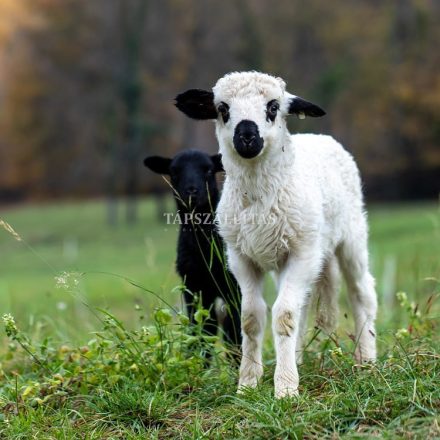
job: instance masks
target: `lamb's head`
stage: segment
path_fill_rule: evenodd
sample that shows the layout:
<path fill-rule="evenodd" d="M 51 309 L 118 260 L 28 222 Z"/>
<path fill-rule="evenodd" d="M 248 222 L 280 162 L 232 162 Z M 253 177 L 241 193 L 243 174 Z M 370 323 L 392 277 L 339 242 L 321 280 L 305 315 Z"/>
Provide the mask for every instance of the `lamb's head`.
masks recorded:
<path fill-rule="evenodd" d="M 176 101 L 176 106 L 187 115 L 195 119 L 214 119 L 216 123 L 216 132 L 220 147 L 220 151 L 226 156 L 232 154 L 240 156 L 245 159 L 252 159 L 262 155 L 268 155 L 282 148 L 288 135 L 285 117 L 290 114 L 295 114 L 300 118 L 307 116 L 317 117 L 326 114 L 321 108 L 297 96 L 288 93 L 285 89 L 285 82 L 281 79 L 270 75 L 257 72 L 235 72 L 226 75 L 218 80 L 212 91 L 206 91 L 198 89 L 191 89 L 177 96 Z"/>
<path fill-rule="evenodd" d="M 215 173 L 223 171 L 221 159 L 221 155 L 217 154 L 211 156 L 201 151 L 190 149 L 179 153 L 173 158 L 169 158 L 158 156 L 149 156 L 144 161 L 144 165 L 154 172 L 160 174 L 170 176 L 172 186 L 177 204 L 180 210 L 184 212 L 188 212 L 201 210 L 209 212 L 218 201 L 219 195 Z"/>

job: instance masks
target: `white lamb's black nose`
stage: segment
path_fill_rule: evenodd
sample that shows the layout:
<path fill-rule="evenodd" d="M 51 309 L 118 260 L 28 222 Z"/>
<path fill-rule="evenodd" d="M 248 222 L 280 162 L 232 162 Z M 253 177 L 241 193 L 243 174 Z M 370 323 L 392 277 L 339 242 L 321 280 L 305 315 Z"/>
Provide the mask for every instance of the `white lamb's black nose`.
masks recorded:
<path fill-rule="evenodd" d="M 240 134 L 240 138 L 244 143 L 249 144 L 256 138 L 255 134 L 251 133 Z"/>
<path fill-rule="evenodd" d="M 237 152 L 241 157 L 246 158 L 252 158 L 257 156 L 261 151 L 263 149 L 264 141 L 260 136 L 257 124 L 255 122 L 248 120 L 241 120 L 235 128 L 233 139 L 234 146 Z"/>

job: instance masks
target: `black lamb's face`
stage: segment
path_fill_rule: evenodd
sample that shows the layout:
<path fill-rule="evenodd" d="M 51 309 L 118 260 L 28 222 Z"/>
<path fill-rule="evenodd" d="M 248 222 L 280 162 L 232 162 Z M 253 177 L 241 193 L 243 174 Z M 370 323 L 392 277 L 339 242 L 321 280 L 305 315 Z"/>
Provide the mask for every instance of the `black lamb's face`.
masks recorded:
<path fill-rule="evenodd" d="M 175 157 L 171 162 L 170 169 L 171 184 L 179 196 L 188 207 L 206 206 L 209 205 L 209 198 L 217 194 L 217 185 L 215 177 L 216 170 L 213 161 L 209 155 L 198 152 L 183 152 Z"/>
<path fill-rule="evenodd" d="M 158 156 L 147 157 L 144 162 L 146 166 L 155 172 L 160 174 L 169 175 L 176 200 L 180 208 L 191 210 L 199 208 L 209 208 L 213 199 L 217 199 L 218 195 L 218 191 L 215 173 L 222 170 L 220 155 L 211 156 L 200 151 L 194 150 L 188 150 L 178 154 L 172 159 L 163 158 Z"/>

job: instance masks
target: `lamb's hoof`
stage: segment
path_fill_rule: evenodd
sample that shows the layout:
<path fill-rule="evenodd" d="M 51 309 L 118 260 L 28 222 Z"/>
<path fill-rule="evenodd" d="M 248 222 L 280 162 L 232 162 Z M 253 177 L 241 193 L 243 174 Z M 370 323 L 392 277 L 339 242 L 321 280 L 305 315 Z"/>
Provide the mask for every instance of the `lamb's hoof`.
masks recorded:
<path fill-rule="evenodd" d="M 365 350 L 365 351 L 358 348 L 357 348 L 354 355 L 356 363 L 359 365 L 371 364 L 375 362 L 376 360 L 376 351 L 374 350 Z"/>
<path fill-rule="evenodd" d="M 275 389 L 275 398 L 279 399 L 293 397 L 298 397 L 299 395 L 298 388 L 286 387 L 281 388 Z"/>
<path fill-rule="evenodd" d="M 242 385 L 240 385 L 237 389 L 237 393 L 238 395 L 242 395 L 245 394 L 246 390 L 254 388 L 255 387 L 250 387 Z"/>
<path fill-rule="evenodd" d="M 258 384 L 258 380 L 255 376 L 255 378 L 249 378 L 245 380 L 240 381 L 239 386 L 238 384 L 237 394 L 244 394 L 246 390 L 256 388 Z"/>

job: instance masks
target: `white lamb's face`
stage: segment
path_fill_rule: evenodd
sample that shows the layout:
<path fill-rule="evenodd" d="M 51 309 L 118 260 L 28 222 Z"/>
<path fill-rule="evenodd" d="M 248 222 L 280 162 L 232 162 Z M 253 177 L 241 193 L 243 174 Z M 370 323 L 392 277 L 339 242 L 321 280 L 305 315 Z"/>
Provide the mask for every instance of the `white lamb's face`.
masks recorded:
<path fill-rule="evenodd" d="M 279 144 L 282 140 L 284 133 L 286 109 L 284 83 L 281 79 L 252 72 L 248 74 L 231 74 L 219 80 L 213 89 L 214 95 L 214 102 L 218 115 L 216 122 L 216 132 L 219 142 L 223 149 L 227 148 L 246 159 L 251 159 L 270 149 L 271 146 Z"/>
<path fill-rule="evenodd" d="M 284 141 L 286 122 L 284 117 L 288 114 L 296 114 L 300 117 L 311 116 L 321 116 L 326 113 L 317 106 L 286 92 L 284 80 L 269 75 L 256 72 L 236 72 L 227 75 L 220 79 L 214 87 L 212 92 L 195 89 L 190 90 L 176 97 L 176 106 L 186 114 L 195 119 L 215 119 L 217 138 L 224 153 L 226 149 L 246 159 L 251 159 L 269 151 L 274 146 L 278 146 Z"/>

